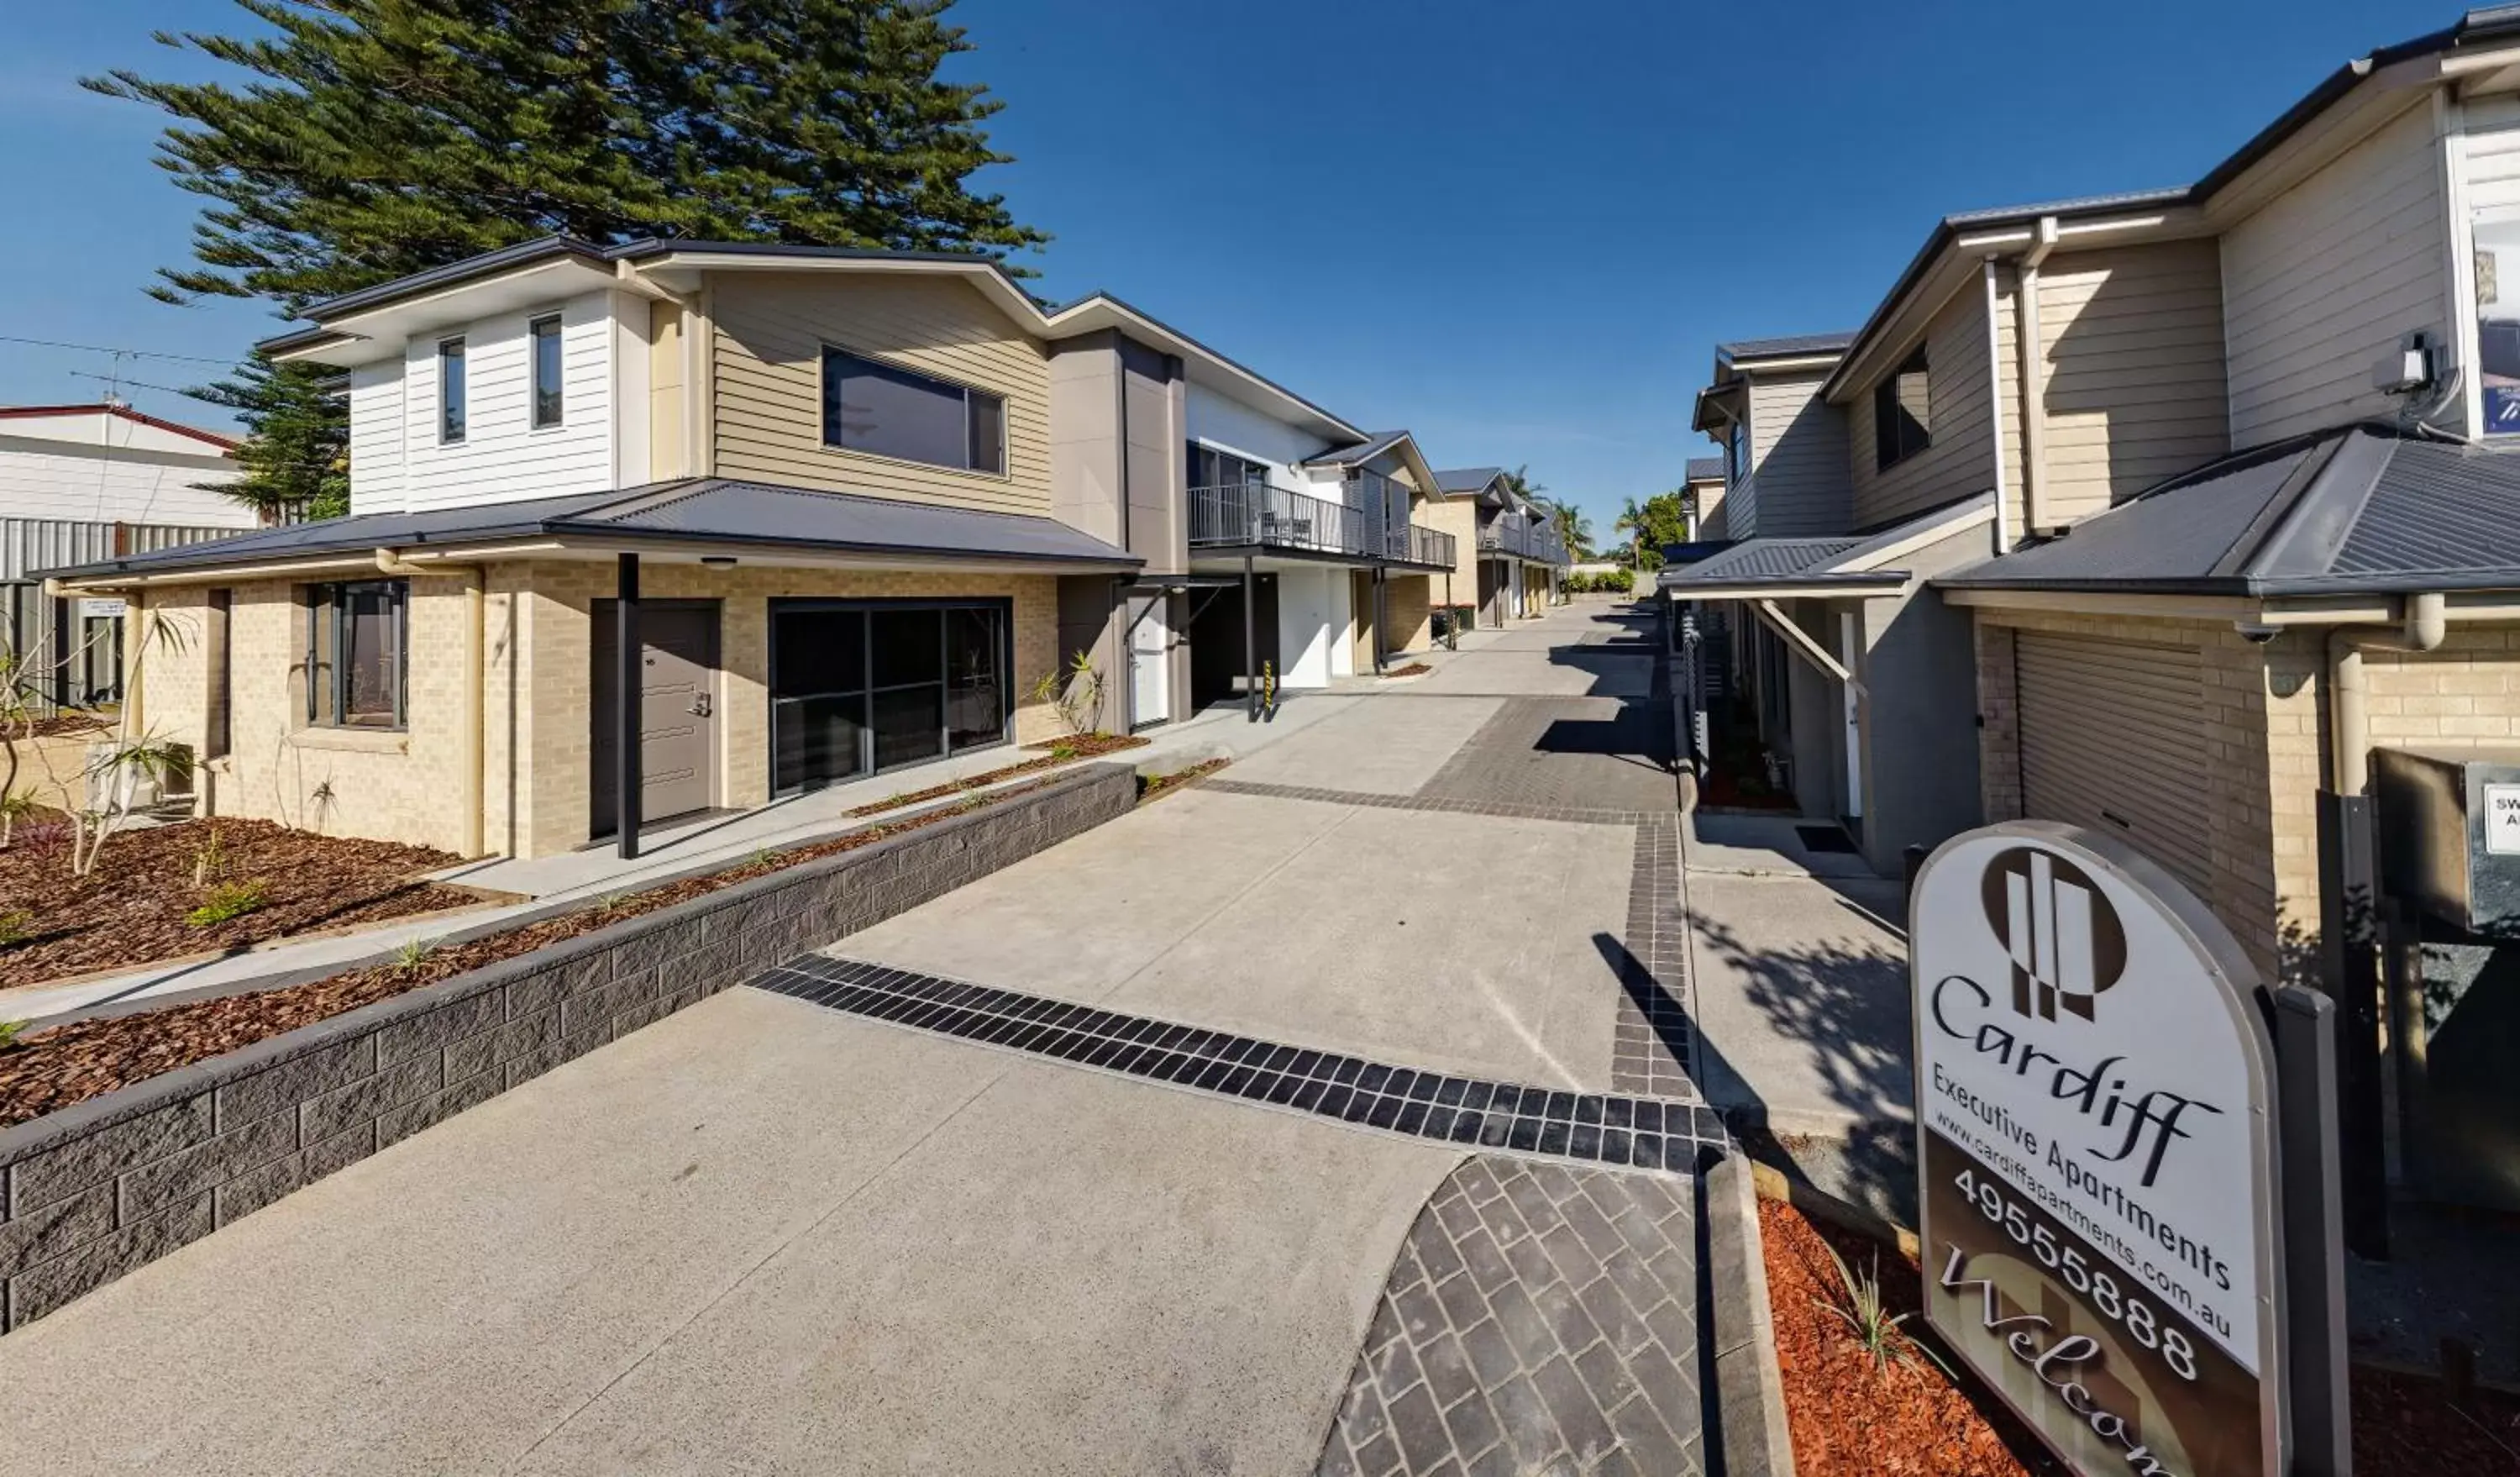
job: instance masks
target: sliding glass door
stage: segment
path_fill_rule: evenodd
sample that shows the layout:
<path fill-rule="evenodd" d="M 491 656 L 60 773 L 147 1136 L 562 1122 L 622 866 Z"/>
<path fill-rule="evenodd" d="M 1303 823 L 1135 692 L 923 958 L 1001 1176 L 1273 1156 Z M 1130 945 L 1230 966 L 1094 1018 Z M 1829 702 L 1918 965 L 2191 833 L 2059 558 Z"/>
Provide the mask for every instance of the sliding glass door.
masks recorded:
<path fill-rule="evenodd" d="M 775 792 L 787 794 L 1004 741 L 1012 716 L 1012 692 L 1008 682 L 1010 603 L 854 602 L 794 600 L 772 602 L 771 689 Z"/>

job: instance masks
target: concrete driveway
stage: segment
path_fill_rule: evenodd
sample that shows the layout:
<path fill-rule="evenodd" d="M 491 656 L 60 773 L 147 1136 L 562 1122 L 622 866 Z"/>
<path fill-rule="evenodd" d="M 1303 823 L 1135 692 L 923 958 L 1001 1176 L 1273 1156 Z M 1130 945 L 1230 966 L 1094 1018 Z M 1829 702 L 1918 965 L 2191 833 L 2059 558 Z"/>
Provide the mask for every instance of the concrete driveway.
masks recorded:
<path fill-rule="evenodd" d="M 832 946 L 831 955 L 1389 1061 L 1540 1085 L 1607 1091 L 1620 982 L 1610 954 L 1624 928 L 1634 846 L 1633 828 L 1355 806 L 1193 788 Z"/>
<path fill-rule="evenodd" d="M 32 1473 L 1288 1473 L 1311 1469 L 1395 1254 L 1427 1197 L 1462 1156 L 1449 1148 L 896 1031 L 781 997 L 741 988 L 714 998 L 406 1141 L 0 1341 L 0 1382 L 14 1409 L 0 1470 Z"/>

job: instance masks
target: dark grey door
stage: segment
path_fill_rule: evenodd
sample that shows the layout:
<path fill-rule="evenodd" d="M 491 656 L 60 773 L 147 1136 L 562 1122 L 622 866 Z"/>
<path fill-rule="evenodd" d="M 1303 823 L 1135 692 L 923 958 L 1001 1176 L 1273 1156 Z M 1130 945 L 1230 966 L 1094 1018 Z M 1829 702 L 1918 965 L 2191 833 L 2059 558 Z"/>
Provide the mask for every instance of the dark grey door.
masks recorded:
<path fill-rule="evenodd" d="M 718 651 L 719 616 L 715 602 L 648 602 L 641 608 L 642 689 L 637 721 L 641 737 L 641 815 L 647 825 L 708 808 L 716 803 L 717 738 L 714 681 Z M 590 832 L 597 837 L 614 832 L 618 821 L 614 802 L 616 736 L 614 717 L 617 675 L 614 604 L 608 600 L 595 602 L 592 642 L 594 705 L 591 715 Z"/>

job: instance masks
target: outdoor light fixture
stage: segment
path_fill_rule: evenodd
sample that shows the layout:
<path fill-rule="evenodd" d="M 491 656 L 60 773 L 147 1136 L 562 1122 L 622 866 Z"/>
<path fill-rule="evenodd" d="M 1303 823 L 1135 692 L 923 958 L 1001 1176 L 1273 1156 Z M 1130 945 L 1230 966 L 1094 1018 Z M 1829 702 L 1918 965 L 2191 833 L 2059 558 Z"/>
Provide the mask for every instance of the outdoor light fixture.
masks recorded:
<path fill-rule="evenodd" d="M 718 568 L 734 567 L 738 562 L 738 558 L 731 556 L 702 556 L 700 561 L 703 565 Z"/>

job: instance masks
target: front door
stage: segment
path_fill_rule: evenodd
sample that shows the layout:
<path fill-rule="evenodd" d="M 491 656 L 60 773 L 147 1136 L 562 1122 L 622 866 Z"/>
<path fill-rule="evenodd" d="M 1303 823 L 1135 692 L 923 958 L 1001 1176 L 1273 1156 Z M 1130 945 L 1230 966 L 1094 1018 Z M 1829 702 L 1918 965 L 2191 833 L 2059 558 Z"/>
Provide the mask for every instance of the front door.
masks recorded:
<path fill-rule="evenodd" d="M 1130 641 L 1132 692 L 1130 715 L 1132 726 L 1140 727 L 1161 723 L 1169 719 L 1169 629 L 1166 623 L 1163 597 L 1157 596 L 1132 623 Z"/>
<path fill-rule="evenodd" d="M 641 606 L 642 689 L 639 715 L 642 771 L 641 815 L 647 825 L 708 808 L 715 802 L 716 728 L 714 685 L 719 617 L 715 604 L 649 602 Z M 614 802 L 615 620 L 611 601 L 600 601 L 595 611 L 593 744 L 591 783 L 592 834 L 609 834 L 618 825 Z"/>

